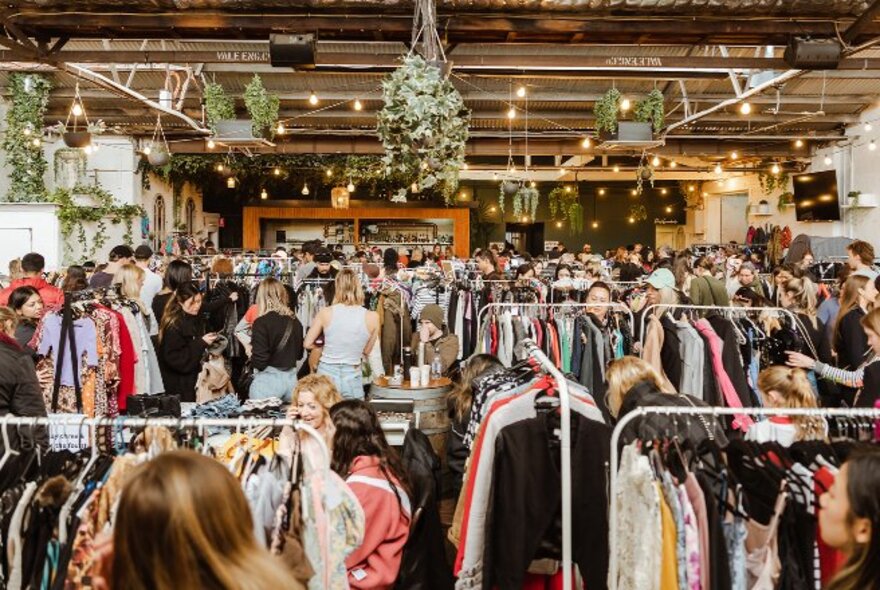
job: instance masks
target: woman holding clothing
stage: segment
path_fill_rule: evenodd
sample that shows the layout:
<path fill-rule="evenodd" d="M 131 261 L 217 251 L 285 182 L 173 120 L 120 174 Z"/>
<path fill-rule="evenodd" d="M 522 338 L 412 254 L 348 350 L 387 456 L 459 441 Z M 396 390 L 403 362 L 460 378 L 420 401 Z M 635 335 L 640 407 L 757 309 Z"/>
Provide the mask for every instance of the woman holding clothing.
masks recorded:
<path fill-rule="evenodd" d="M 286 290 L 281 282 L 273 278 L 267 278 L 260 283 L 256 296 L 258 315 L 252 326 L 252 354 L 251 358 L 254 374 L 249 393 L 250 399 L 260 399 L 276 397 L 288 402 L 297 380 L 297 364 L 303 355 L 303 327 L 290 309 Z"/>
<path fill-rule="evenodd" d="M 342 269 L 335 279 L 335 293 L 332 305 L 321 310 L 317 315 L 306 337 L 304 346 L 308 350 L 318 347 L 318 338 L 323 335 L 323 349 L 317 371 L 318 374 L 325 375 L 332 379 L 343 398 L 353 398 L 362 399 L 364 395 L 361 368 L 362 359 L 368 356 L 376 341 L 379 330 L 379 317 L 377 313 L 364 308 L 364 293 L 358 276 L 351 269 Z"/>
<path fill-rule="evenodd" d="M 158 334 L 159 348 L 159 361 L 166 393 L 179 395 L 182 402 L 196 402 L 195 389 L 205 349 L 216 341 L 219 336 L 214 333 L 206 334 L 203 322 L 199 316 L 201 309 L 203 296 L 194 282 L 187 282 L 177 287 L 165 308 Z"/>

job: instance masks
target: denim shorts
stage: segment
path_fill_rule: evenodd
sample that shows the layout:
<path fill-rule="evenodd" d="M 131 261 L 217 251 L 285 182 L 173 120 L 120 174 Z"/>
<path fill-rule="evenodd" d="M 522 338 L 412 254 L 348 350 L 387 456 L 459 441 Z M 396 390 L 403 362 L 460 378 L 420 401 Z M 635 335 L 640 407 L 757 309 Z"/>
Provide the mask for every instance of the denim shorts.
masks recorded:
<path fill-rule="evenodd" d="M 362 371 L 360 366 L 336 364 L 331 364 L 320 362 L 317 369 L 317 373 L 329 377 L 334 383 L 341 396 L 346 399 L 364 399 Z"/>
<path fill-rule="evenodd" d="M 283 370 L 270 366 L 263 370 L 254 370 L 254 376 L 250 388 L 248 397 L 251 399 L 263 399 L 273 397 L 281 398 L 284 402 L 290 402 L 293 390 L 297 383 L 297 370 L 294 368 L 287 370 Z"/>

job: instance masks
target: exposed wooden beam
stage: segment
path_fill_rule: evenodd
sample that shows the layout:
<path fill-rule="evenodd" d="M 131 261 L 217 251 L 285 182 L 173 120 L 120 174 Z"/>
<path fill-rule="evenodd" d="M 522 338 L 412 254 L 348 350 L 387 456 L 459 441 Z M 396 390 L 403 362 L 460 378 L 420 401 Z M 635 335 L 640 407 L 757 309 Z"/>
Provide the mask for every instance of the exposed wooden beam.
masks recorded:
<path fill-rule="evenodd" d="M 872 5 L 867 8 L 859 17 L 856 21 L 851 24 L 842 34 L 843 41 L 848 44 L 852 43 L 870 27 L 875 24 L 875 19 L 880 13 L 880 0 L 875 0 Z"/>

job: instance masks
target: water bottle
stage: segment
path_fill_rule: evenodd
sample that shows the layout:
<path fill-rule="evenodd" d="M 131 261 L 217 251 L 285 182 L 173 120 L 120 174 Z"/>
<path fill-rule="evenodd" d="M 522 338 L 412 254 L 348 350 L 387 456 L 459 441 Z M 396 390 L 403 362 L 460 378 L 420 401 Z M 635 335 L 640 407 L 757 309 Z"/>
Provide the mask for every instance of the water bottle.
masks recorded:
<path fill-rule="evenodd" d="M 440 379 L 442 375 L 442 364 L 439 355 L 435 355 L 432 361 L 431 366 L 431 377 L 432 381 Z"/>

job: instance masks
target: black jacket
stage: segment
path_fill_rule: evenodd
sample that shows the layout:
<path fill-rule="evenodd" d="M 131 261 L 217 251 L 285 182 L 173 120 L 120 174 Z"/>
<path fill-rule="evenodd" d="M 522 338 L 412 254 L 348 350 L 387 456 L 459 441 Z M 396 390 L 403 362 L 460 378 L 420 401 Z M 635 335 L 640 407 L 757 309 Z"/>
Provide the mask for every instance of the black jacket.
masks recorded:
<path fill-rule="evenodd" d="M 544 558 L 559 559 L 561 546 L 561 488 L 559 440 L 552 434 L 559 426 L 559 417 L 554 413 L 541 413 L 535 418 L 523 420 L 503 428 L 496 439 L 490 502 L 486 518 L 486 540 L 484 548 L 483 589 L 496 587 L 500 590 L 520 590 L 531 560 Z M 609 553 L 608 532 L 606 465 L 609 459 L 611 427 L 572 411 L 572 542 L 573 558 L 584 578 L 587 589 L 606 588 Z"/>
<path fill-rule="evenodd" d="M 19 347 L 13 342 L 0 338 L 0 416 L 11 415 L 26 417 L 45 417 L 47 413 L 41 389 L 38 382 L 34 365 L 29 353 Z M 36 430 L 36 441 L 42 446 L 46 447 L 49 441 L 44 427 Z M 17 433 L 26 431 L 24 426 L 20 428 L 9 428 L 10 444 L 17 446 Z"/>
<path fill-rule="evenodd" d="M 854 370 L 863 363 L 868 350 L 867 335 L 860 322 L 865 313 L 859 306 L 848 312 L 840 321 L 838 337 L 835 342 L 835 350 L 838 356 L 838 366 L 847 370 Z"/>
<path fill-rule="evenodd" d="M 854 404 L 855 407 L 866 408 L 873 408 L 877 399 L 880 399 L 880 362 L 874 362 L 867 365 L 864 372 L 863 385 L 858 394 Z"/>
<path fill-rule="evenodd" d="M 161 337 L 158 357 L 166 393 L 179 395 L 182 402 L 195 402 L 195 388 L 206 345 L 202 338 L 205 333 L 204 322 L 198 317 L 186 314 L 174 325 L 169 327 Z"/>
<path fill-rule="evenodd" d="M 443 557 L 445 550 L 443 533 L 438 506 L 440 498 L 440 460 L 434 451 L 428 438 L 423 432 L 413 428 L 408 431 L 405 437 L 401 457 L 407 472 L 411 489 L 410 493 L 413 515 L 409 536 L 404 547 L 402 560 L 395 587 L 400 590 L 453 590 L 454 580 L 450 567 Z"/>
<path fill-rule="evenodd" d="M 273 311 L 257 318 L 254 322 L 252 330 L 252 365 L 255 370 L 264 370 L 270 366 L 285 371 L 294 367 L 303 354 L 303 328 L 299 320 L 290 316 L 286 317 Z M 293 326 L 284 348 L 278 348 L 291 321 Z"/>
<path fill-rule="evenodd" d="M 743 407 L 750 407 L 754 406 L 751 388 L 749 384 L 739 348 L 736 331 L 731 320 L 718 315 L 709 315 L 708 321 L 723 343 L 722 354 L 722 364 L 732 383 Z"/>

